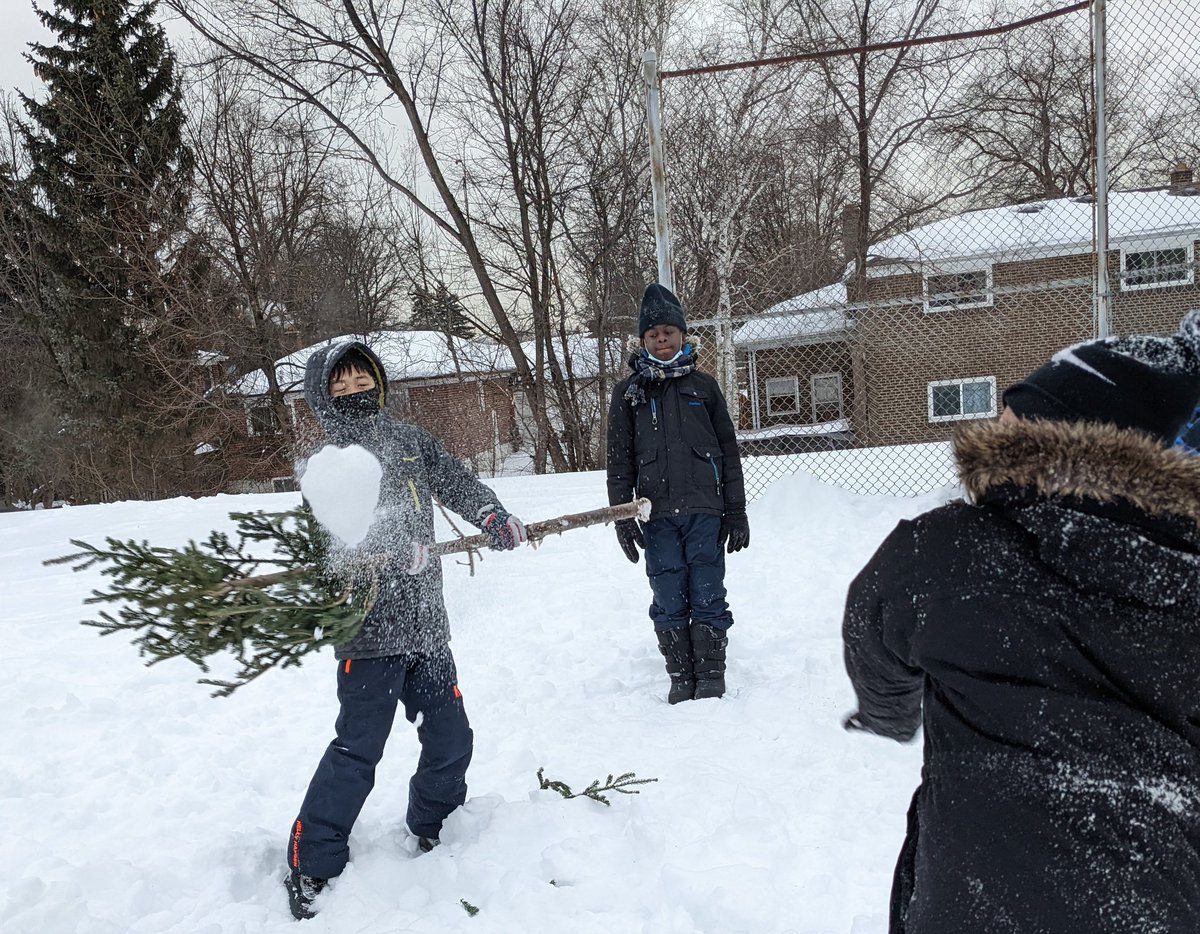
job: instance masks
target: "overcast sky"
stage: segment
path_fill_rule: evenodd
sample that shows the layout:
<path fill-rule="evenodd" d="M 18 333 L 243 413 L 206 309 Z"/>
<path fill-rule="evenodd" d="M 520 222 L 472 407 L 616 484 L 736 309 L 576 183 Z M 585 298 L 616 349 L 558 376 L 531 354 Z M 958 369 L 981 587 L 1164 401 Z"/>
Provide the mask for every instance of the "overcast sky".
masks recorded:
<path fill-rule="evenodd" d="M 30 66 L 21 55 L 30 41 L 47 41 L 52 35 L 43 28 L 29 0 L 0 0 L 4 12 L 0 21 L 0 85 L 6 92 L 16 88 L 29 93 L 36 85 Z"/>

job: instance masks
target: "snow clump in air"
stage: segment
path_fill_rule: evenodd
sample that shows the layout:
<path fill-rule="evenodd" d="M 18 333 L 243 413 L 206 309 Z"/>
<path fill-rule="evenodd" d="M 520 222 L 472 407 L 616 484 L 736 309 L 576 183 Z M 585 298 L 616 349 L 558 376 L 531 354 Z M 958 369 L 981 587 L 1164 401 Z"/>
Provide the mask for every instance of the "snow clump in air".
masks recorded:
<path fill-rule="evenodd" d="M 353 445 L 345 447 L 326 445 L 309 459 L 300 482 L 301 491 L 318 522 L 333 535 L 352 548 L 363 541 L 374 520 L 379 498 L 382 468 L 377 458 L 363 446 Z"/>

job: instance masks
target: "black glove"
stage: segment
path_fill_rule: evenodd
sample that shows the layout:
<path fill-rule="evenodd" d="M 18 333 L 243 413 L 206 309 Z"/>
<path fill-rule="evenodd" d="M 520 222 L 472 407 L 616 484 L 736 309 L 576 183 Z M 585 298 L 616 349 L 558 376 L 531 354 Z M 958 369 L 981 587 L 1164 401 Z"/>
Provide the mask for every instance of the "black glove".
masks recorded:
<path fill-rule="evenodd" d="M 481 520 L 482 531 L 486 533 L 492 540 L 491 547 L 496 550 L 512 550 L 527 540 L 527 533 L 524 525 L 520 520 L 503 509 L 498 507 L 484 507 L 489 510 Z"/>
<path fill-rule="evenodd" d="M 748 547 L 750 540 L 750 532 L 747 518 L 744 509 L 727 510 L 722 519 L 719 534 L 719 543 L 724 545 L 727 540 L 727 552 L 731 554 Z"/>
<path fill-rule="evenodd" d="M 638 547 L 645 548 L 643 533 L 636 519 L 629 518 L 617 520 L 615 526 L 618 541 L 627 558 L 633 563 L 637 563 L 639 559 Z"/>
<path fill-rule="evenodd" d="M 904 743 L 911 741 L 916 736 L 916 730 L 898 732 L 894 730 L 881 729 L 865 722 L 859 712 L 855 711 L 844 718 L 842 725 L 847 732 L 862 732 L 880 736 Z"/>

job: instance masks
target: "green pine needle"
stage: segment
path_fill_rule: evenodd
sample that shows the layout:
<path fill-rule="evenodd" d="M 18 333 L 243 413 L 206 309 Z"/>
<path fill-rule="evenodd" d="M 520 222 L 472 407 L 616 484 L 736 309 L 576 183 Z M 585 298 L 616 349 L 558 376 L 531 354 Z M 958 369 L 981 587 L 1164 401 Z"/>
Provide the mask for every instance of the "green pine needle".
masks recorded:
<path fill-rule="evenodd" d="M 290 667 L 327 645 L 344 643 L 357 633 L 376 596 L 376 577 L 368 564 L 352 569 L 352 582 L 327 570 L 325 537 L 306 509 L 279 513 L 252 512 L 230 514 L 237 526 L 236 537 L 215 531 L 199 544 L 191 540 L 181 549 L 153 547 L 144 541 L 106 539 L 103 547 L 72 539 L 78 552 L 45 561 L 47 565 L 70 564 L 76 572 L 98 566 L 111 583 L 107 589 L 93 591 L 86 604 L 118 604 L 116 615 L 101 609 L 98 619 L 82 621 L 106 634 L 127 633 L 150 665 L 174 657 L 185 657 L 207 674 L 210 657 L 229 652 L 241 666 L 231 681 L 200 679 L 217 688 L 213 696 L 226 696 L 270 669 Z M 271 545 L 271 557 L 251 552 L 250 545 Z"/>
<path fill-rule="evenodd" d="M 610 773 L 602 785 L 599 779 L 595 780 L 583 791 L 575 793 L 565 782 L 544 778 L 544 767 L 538 769 L 537 776 L 540 790 L 553 790 L 566 799 L 588 797 L 607 806 L 612 805 L 603 792 L 615 792 L 623 794 L 639 794 L 641 790 L 631 786 L 642 785 L 657 782 L 658 778 L 638 779 L 633 772 L 627 772 L 615 777 Z"/>

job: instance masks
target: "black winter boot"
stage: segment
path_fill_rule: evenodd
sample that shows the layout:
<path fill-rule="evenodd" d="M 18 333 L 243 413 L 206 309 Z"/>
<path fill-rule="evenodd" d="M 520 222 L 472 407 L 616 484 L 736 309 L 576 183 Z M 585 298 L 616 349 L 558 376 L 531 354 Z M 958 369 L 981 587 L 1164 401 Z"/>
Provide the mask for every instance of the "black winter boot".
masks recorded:
<path fill-rule="evenodd" d="M 290 910 L 295 920 L 303 920 L 313 918 L 317 913 L 312 907 L 314 900 L 325 888 L 328 880 L 303 875 L 296 869 L 292 869 L 284 881 L 288 893 Z"/>
<path fill-rule="evenodd" d="M 722 697 L 725 692 L 725 681 L 727 633 L 706 623 L 692 623 L 690 629 L 692 649 L 692 661 L 695 684 L 694 699 Z"/>
<path fill-rule="evenodd" d="M 674 629 L 657 632 L 659 648 L 665 660 L 666 669 L 671 681 L 668 697 L 668 704 L 675 704 L 693 698 L 695 683 L 693 674 L 692 645 L 689 629 L 685 626 Z"/>

